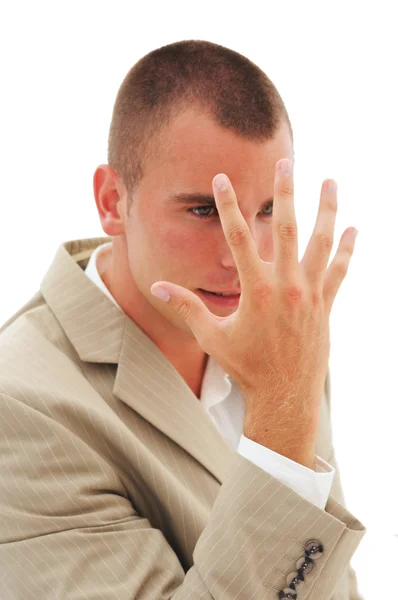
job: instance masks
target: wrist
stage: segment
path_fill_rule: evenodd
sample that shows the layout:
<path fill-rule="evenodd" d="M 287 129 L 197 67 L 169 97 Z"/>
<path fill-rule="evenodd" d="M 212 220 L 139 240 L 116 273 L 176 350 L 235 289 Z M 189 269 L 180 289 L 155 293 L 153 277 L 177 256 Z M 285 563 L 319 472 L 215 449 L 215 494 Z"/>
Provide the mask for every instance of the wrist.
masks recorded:
<path fill-rule="evenodd" d="M 251 440 L 258 444 L 267 448 L 278 454 L 283 456 L 314 471 L 316 468 L 315 439 L 311 436 L 304 436 L 301 431 L 294 434 L 291 429 L 284 432 L 278 429 L 278 436 L 272 435 L 271 431 L 258 430 L 245 426 L 242 433 L 246 438 Z"/>

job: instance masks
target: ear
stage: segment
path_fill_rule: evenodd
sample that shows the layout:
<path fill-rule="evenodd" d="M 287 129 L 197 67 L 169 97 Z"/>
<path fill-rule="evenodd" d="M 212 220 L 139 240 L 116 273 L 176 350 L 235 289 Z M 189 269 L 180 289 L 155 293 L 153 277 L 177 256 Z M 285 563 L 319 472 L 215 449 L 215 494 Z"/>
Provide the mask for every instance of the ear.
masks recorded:
<path fill-rule="evenodd" d="M 93 180 L 93 187 L 96 204 L 102 228 L 108 236 L 115 236 L 123 234 L 125 229 L 125 217 L 123 209 L 123 205 L 126 201 L 127 197 L 127 193 L 124 185 L 115 171 L 108 164 L 98 165 L 94 173 Z"/>

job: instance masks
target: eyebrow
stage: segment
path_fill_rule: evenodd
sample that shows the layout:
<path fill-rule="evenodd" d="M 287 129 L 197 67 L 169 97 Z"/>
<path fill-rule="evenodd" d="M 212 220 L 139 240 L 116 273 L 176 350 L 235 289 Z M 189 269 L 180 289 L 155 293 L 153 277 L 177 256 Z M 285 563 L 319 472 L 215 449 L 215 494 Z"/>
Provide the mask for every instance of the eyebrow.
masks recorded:
<path fill-rule="evenodd" d="M 192 204 L 201 204 L 211 206 L 217 208 L 214 196 L 208 194 L 204 194 L 199 192 L 193 192 L 191 193 L 179 193 L 172 195 L 168 197 L 168 201 L 176 202 L 176 203 L 189 205 Z M 271 197 L 262 204 L 262 208 L 265 208 L 269 206 L 269 204 L 273 202 L 273 197 Z"/>

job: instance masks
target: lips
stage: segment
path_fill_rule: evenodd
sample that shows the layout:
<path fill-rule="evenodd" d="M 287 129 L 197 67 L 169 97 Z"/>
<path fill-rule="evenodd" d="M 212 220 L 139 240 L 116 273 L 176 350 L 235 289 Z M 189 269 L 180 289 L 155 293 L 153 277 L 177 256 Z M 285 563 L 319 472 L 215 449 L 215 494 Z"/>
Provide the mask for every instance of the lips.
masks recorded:
<path fill-rule="evenodd" d="M 203 291 L 209 293 L 226 297 L 229 296 L 239 296 L 240 294 L 240 290 L 232 290 L 220 291 L 208 290 L 200 289 L 199 287 L 200 291 Z"/>
<path fill-rule="evenodd" d="M 212 305 L 222 309 L 237 309 L 240 302 L 241 294 L 239 293 L 232 295 L 227 295 L 223 296 L 218 292 L 213 292 L 198 288 L 197 292 L 199 296 Z"/>

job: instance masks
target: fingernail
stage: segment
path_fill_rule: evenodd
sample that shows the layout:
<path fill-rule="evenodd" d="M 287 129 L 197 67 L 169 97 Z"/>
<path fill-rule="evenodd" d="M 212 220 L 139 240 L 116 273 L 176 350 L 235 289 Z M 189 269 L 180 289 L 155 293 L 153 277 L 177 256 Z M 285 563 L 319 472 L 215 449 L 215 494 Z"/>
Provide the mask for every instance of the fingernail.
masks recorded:
<path fill-rule="evenodd" d="M 292 174 L 292 164 L 290 160 L 288 159 L 284 159 L 280 161 L 279 166 L 279 171 L 284 175 L 288 176 Z"/>
<path fill-rule="evenodd" d="M 335 193 L 337 190 L 337 183 L 332 180 L 330 180 L 327 185 L 327 191 L 330 193 Z"/>
<path fill-rule="evenodd" d="M 152 295 L 165 302 L 166 302 L 170 299 L 170 295 L 168 291 L 161 287 L 156 287 L 158 288 L 151 289 L 151 291 Z"/>
<path fill-rule="evenodd" d="M 229 184 L 228 178 L 224 175 L 222 174 L 218 174 L 214 179 L 214 184 L 216 188 L 220 191 L 222 191 L 228 188 Z"/>
<path fill-rule="evenodd" d="M 354 240 L 355 240 L 358 234 L 358 230 L 355 228 L 353 228 L 353 232 Z"/>

